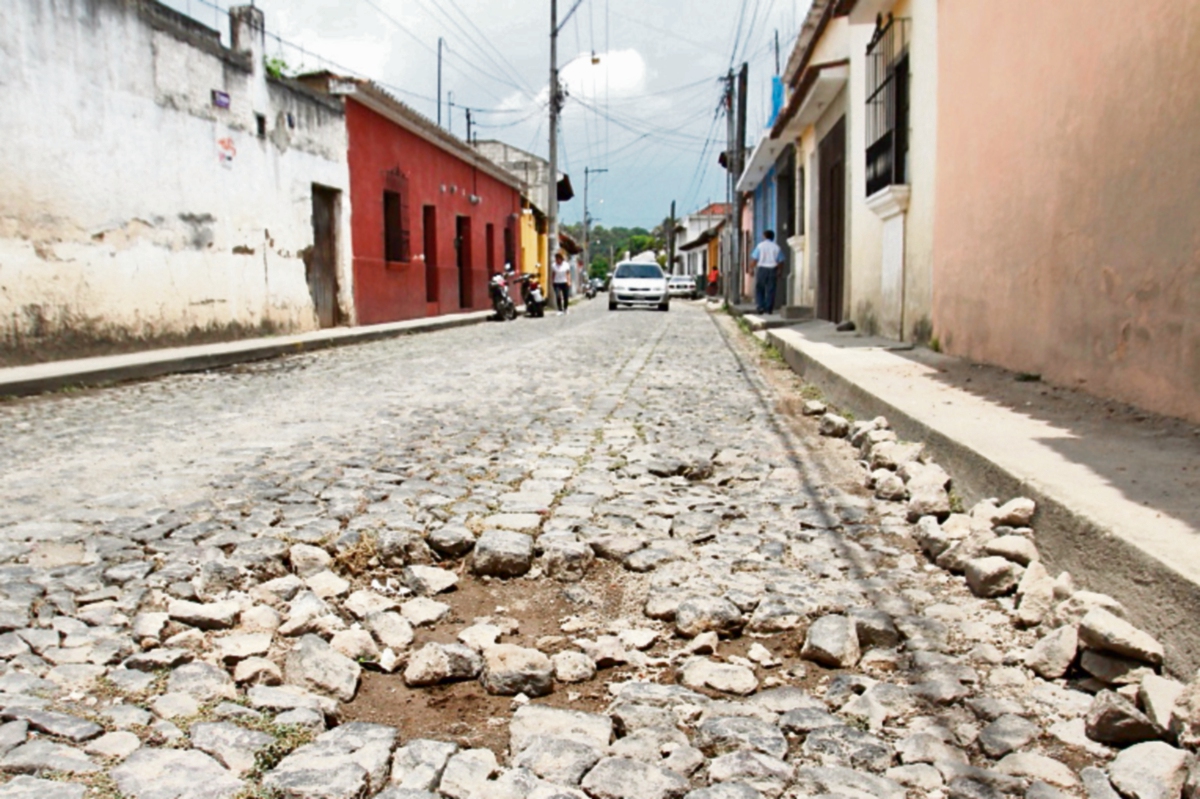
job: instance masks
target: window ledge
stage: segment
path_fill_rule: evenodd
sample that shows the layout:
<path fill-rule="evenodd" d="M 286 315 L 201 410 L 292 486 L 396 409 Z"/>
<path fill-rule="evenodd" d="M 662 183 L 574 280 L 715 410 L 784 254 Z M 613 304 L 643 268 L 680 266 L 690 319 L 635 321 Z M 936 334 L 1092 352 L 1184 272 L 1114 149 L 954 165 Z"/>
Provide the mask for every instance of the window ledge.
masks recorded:
<path fill-rule="evenodd" d="M 878 216 L 885 221 L 905 212 L 909 204 L 910 194 L 910 187 L 902 184 L 895 184 L 880 190 L 866 198 L 866 205 Z"/>

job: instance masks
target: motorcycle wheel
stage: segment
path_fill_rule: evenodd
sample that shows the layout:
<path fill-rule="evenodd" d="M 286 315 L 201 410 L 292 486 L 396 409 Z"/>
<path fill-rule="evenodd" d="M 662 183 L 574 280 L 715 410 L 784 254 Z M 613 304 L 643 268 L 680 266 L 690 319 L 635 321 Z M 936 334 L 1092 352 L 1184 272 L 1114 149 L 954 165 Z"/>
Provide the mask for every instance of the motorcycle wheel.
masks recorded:
<path fill-rule="evenodd" d="M 506 317 L 509 321 L 517 319 L 517 313 L 515 305 L 510 302 L 506 308 Z"/>

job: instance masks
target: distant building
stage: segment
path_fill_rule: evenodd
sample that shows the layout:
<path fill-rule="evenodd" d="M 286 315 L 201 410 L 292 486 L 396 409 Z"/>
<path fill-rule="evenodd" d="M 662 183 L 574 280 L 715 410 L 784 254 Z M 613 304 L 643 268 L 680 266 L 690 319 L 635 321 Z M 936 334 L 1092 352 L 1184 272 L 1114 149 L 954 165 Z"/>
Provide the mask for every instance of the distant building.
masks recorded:
<path fill-rule="evenodd" d="M 728 211 L 728 205 L 721 203 L 711 203 L 703 208 L 680 219 L 680 225 L 683 229 L 676 240 L 676 247 L 682 259 L 682 274 L 694 276 L 707 274 L 710 264 L 715 262 L 715 256 L 710 253 L 709 242 L 714 241 L 721 225 L 725 221 Z"/>
<path fill-rule="evenodd" d="M 498 140 L 474 141 L 473 146 L 483 155 L 520 179 L 525 185 L 523 215 L 520 224 L 521 262 L 514 265 L 522 272 L 539 274 L 543 284 L 549 286 L 548 224 L 549 196 L 549 160 Z M 573 195 L 568 176 L 563 175 L 557 181 L 559 202 L 569 200 Z M 569 255 L 578 252 L 576 244 L 566 245 L 560 228 L 559 242 Z"/>

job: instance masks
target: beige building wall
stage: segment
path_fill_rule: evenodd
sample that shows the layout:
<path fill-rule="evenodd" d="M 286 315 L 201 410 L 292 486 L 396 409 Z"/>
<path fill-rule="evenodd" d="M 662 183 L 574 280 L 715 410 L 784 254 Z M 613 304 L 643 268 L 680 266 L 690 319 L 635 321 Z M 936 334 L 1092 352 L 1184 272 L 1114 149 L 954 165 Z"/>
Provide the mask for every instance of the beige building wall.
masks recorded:
<path fill-rule="evenodd" d="M 1028 373 L 1200 422 L 1200 112 L 1200 3 L 1171 0 L 1004 0 L 956 0 L 942 4 L 938 40 L 940 65 L 934 311 L 934 333 L 947 351 Z"/>
<path fill-rule="evenodd" d="M 865 164 L 867 146 L 866 113 L 868 62 L 866 51 L 875 29 L 874 22 L 849 25 L 851 68 L 849 101 L 847 158 L 850 180 L 850 207 L 848 217 L 850 244 L 847 251 L 846 313 L 862 332 L 897 339 L 922 341 L 930 337 L 932 296 L 932 260 L 937 152 L 938 0 L 900 0 L 889 9 L 895 18 L 909 20 L 910 50 L 910 102 L 908 171 L 906 177 L 908 201 L 903 223 L 903 260 L 897 252 L 892 273 L 885 269 L 884 223 L 867 202 Z"/>
<path fill-rule="evenodd" d="M 899 338 L 909 341 L 927 342 L 932 332 L 933 258 L 936 203 L 938 53 L 938 0 L 912 0 L 903 4 L 902 15 L 912 17 L 911 63 L 910 170 L 908 180 L 911 190 L 906 221 L 906 243 L 903 318 Z"/>

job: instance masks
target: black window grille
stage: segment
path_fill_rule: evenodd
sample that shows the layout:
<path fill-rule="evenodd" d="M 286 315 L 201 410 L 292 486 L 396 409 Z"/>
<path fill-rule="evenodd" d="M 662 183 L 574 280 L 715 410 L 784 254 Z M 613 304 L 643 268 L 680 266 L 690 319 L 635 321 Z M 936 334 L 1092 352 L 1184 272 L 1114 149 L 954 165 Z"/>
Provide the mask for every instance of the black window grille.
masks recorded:
<path fill-rule="evenodd" d="M 411 258 L 410 230 L 408 222 L 408 194 L 406 177 L 398 169 L 387 172 L 383 200 L 385 248 L 385 260 L 389 262 L 408 262 Z"/>
<path fill-rule="evenodd" d="M 907 183 L 908 130 L 909 124 L 909 19 L 896 19 L 889 15 L 885 20 L 881 15 L 877 20 L 876 30 L 866 50 L 867 82 L 866 118 L 867 124 L 866 181 L 868 197 L 888 186 Z"/>

